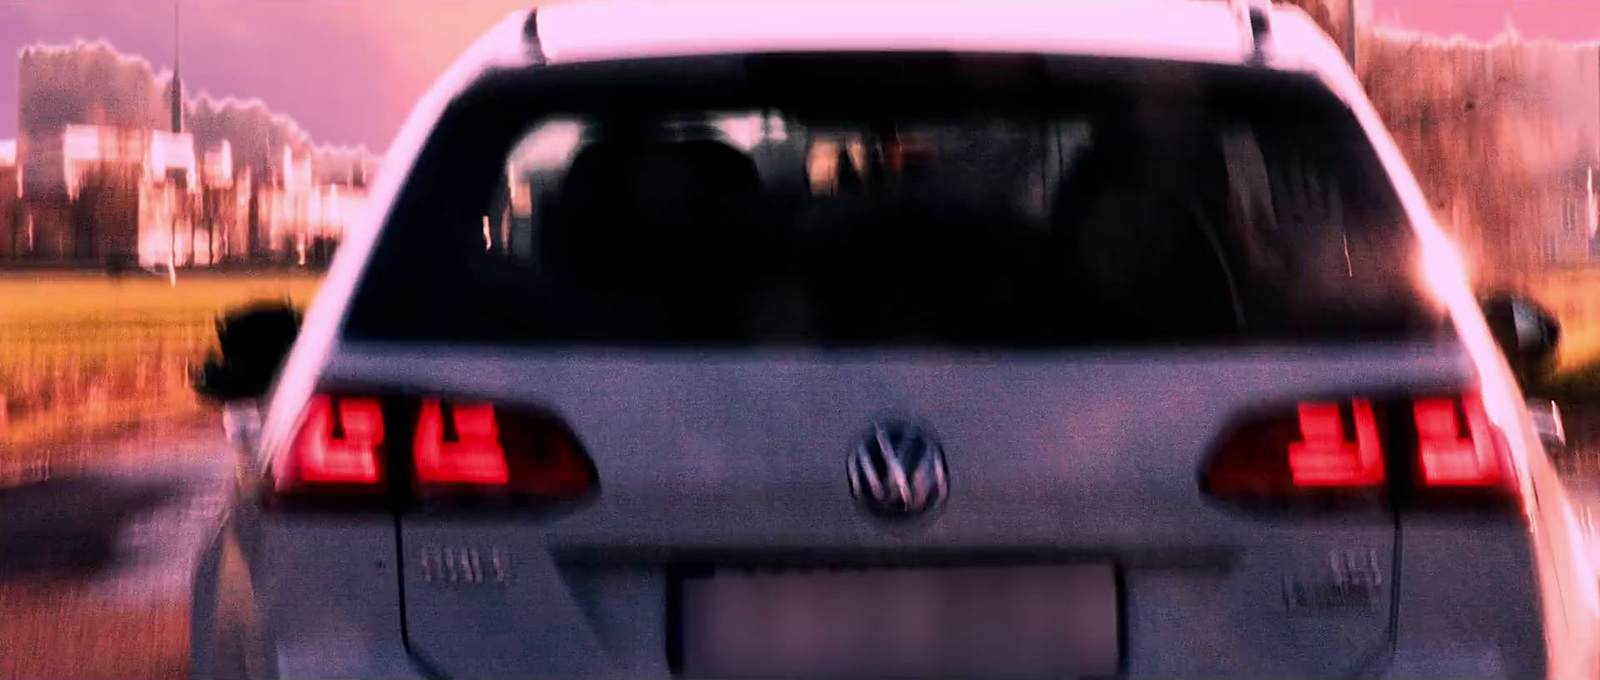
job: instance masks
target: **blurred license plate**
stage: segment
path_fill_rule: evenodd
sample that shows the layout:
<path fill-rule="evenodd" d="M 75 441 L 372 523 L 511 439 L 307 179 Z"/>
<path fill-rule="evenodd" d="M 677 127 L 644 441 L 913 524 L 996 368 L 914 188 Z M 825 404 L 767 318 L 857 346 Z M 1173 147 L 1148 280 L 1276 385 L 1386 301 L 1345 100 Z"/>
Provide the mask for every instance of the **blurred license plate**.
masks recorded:
<path fill-rule="evenodd" d="M 920 678 L 975 676 L 1020 678 L 1116 675 L 1119 663 L 1119 613 L 1114 570 L 1109 564 L 1031 567 L 913 570 L 819 571 L 764 571 L 720 570 L 703 577 L 686 578 L 681 585 L 682 664 L 685 677 L 800 678 L 885 677 Z"/>

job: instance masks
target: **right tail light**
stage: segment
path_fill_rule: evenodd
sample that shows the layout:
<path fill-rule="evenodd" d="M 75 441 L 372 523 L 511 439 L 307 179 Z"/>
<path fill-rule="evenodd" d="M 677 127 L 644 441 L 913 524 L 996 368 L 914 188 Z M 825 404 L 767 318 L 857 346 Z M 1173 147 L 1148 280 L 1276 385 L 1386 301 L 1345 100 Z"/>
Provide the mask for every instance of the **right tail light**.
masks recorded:
<path fill-rule="evenodd" d="M 1257 414 L 1232 428 L 1206 462 L 1199 479 L 1203 493 L 1217 499 L 1247 503 L 1264 503 L 1351 499 L 1427 504 L 1449 500 L 1504 500 L 1516 497 L 1509 448 L 1503 434 L 1491 423 L 1479 397 L 1472 394 L 1445 394 L 1383 399 L 1357 398 L 1310 400 Z"/>
<path fill-rule="evenodd" d="M 291 446 L 273 464 L 274 498 L 290 502 L 325 501 L 368 507 L 378 503 L 390 505 L 482 505 L 487 502 L 542 504 L 582 499 L 597 490 L 597 471 L 575 435 L 556 415 L 535 409 L 450 399 L 318 393 L 308 403 Z"/>
<path fill-rule="evenodd" d="M 1458 398 L 1442 397 L 1416 399 L 1413 406 L 1422 483 L 1426 486 L 1496 486 L 1508 482 L 1511 476 L 1504 450 L 1503 436 L 1490 423 L 1479 398 L 1470 395 Z"/>

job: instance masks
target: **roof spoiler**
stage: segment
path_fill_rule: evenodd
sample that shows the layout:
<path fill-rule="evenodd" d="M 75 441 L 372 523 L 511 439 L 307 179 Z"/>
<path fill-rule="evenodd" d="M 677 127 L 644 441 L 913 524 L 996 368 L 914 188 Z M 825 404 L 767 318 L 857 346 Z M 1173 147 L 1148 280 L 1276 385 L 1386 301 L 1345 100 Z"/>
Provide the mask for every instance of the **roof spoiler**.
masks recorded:
<path fill-rule="evenodd" d="M 1272 0 L 1230 0 L 1231 5 L 1238 18 L 1241 31 L 1247 38 L 1246 52 L 1250 63 L 1260 64 L 1266 61 L 1270 47 L 1271 36 Z"/>

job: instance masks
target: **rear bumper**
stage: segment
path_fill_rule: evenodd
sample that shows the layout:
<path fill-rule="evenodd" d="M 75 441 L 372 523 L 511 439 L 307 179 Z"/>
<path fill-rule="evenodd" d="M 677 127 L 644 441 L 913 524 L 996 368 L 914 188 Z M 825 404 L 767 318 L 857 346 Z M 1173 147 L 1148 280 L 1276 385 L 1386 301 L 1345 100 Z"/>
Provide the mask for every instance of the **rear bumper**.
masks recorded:
<path fill-rule="evenodd" d="M 1508 661 L 1499 650 L 1462 648 L 1458 649 L 1425 649 L 1399 650 L 1392 657 L 1383 678 L 1509 678 L 1542 677 L 1546 676 L 1527 676 L 1508 666 Z"/>
<path fill-rule="evenodd" d="M 1395 646 L 1386 674 L 1394 677 L 1513 678 L 1546 677 L 1551 674 L 1548 646 L 1552 643 L 1543 601 L 1544 589 L 1554 585 L 1541 579 L 1532 533 L 1527 523 L 1519 518 L 1485 519 L 1470 523 L 1458 518 L 1407 518 L 1403 525 L 1401 567 L 1396 574 L 1399 604 L 1393 635 Z"/>
<path fill-rule="evenodd" d="M 407 650 L 395 528 L 392 517 L 272 518 L 264 522 L 228 525 L 206 549 L 195 584 L 193 669 L 198 677 L 305 678 L 340 677 L 416 678 L 484 675 L 527 676 L 484 665 L 485 657 L 459 654 L 463 642 L 473 639 L 470 621 L 506 625 L 465 593 L 441 592 L 411 604 L 412 633 L 441 655 L 439 671 Z M 1499 537 L 1481 531 L 1465 537 L 1452 527 L 1409 527 L 1399 582 L 1400 613 L 1392 650 L 1378 640 L 1358 673 L 1389 677 L 1528 678 L 1547 676 L 1543 632 L 1525 530 L 1509 525 Z M 1196 673 L 1194 621 L 1178 615 L 1204 600 L 1192 581 L 1167 570 L 1136 569 L 1123 573 L 1124 614 L 1131 617 L 1123 663 L 1132 676 Z M 648 638 L 653 618 L 637 616 L 638 603 L 660 601 L 652 579 L 626 579 L 612 571 L 576 580 L 558 579 L 564 589 L 629 595 L 585 609 L 582 620 L 600 628 L 624 631 L 619 622 L 633 622 L 621 639 Z M 1272 641 L 1244 634 L 1251 627 L 1236 619 L 1247 610 L 1213 612 L 1240 625 L 1214 628 L 1215 656 L 1250 656 L 1242 647 Z M 665 676 L 665 661 L 634 659 L 628 677 Z M 1257 665 L 1241 657 L 1201 675 L 1263 675 L 1242 670 Z M 1332 675 L 1354 671 L 1343 665 L 1314 670 Z"/>
<path fill-rule="evenodd" d="M 425 675 L 415 670 L 415 664 L 405 657 L 403 650 L 392 650 L 360 658 L 352 658 L 346 650 L 331 646 L 317 647 L 298 645 L 292 648 L 279 647 L 277 660 L 278 678 L 288 679 L 355 678 L 385 678 L 427 680 L 431 677 L 445 677 Z"/>

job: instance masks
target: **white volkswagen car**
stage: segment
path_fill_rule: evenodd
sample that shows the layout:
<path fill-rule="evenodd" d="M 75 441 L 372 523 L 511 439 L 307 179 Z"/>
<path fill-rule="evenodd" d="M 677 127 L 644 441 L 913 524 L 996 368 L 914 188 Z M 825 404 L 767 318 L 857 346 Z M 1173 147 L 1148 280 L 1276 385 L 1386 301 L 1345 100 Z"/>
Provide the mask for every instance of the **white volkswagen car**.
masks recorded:
<path fill-rule="evenodd" d="M 363 227 L 348 235 L 243 451 L 238 496 L 196 576 L 193 670 L 220 677 L 703 677 L 710 678 L 1248 676 L 1599 678 L 1596 580 L 1569 505 L 1503 353 L 1413 178 L 1337 47 L 1301 12 L 1205 2 L 778 1 L 561 4 L 514 16 L 478 42 L 419 103 L 390 150 Z"/>

